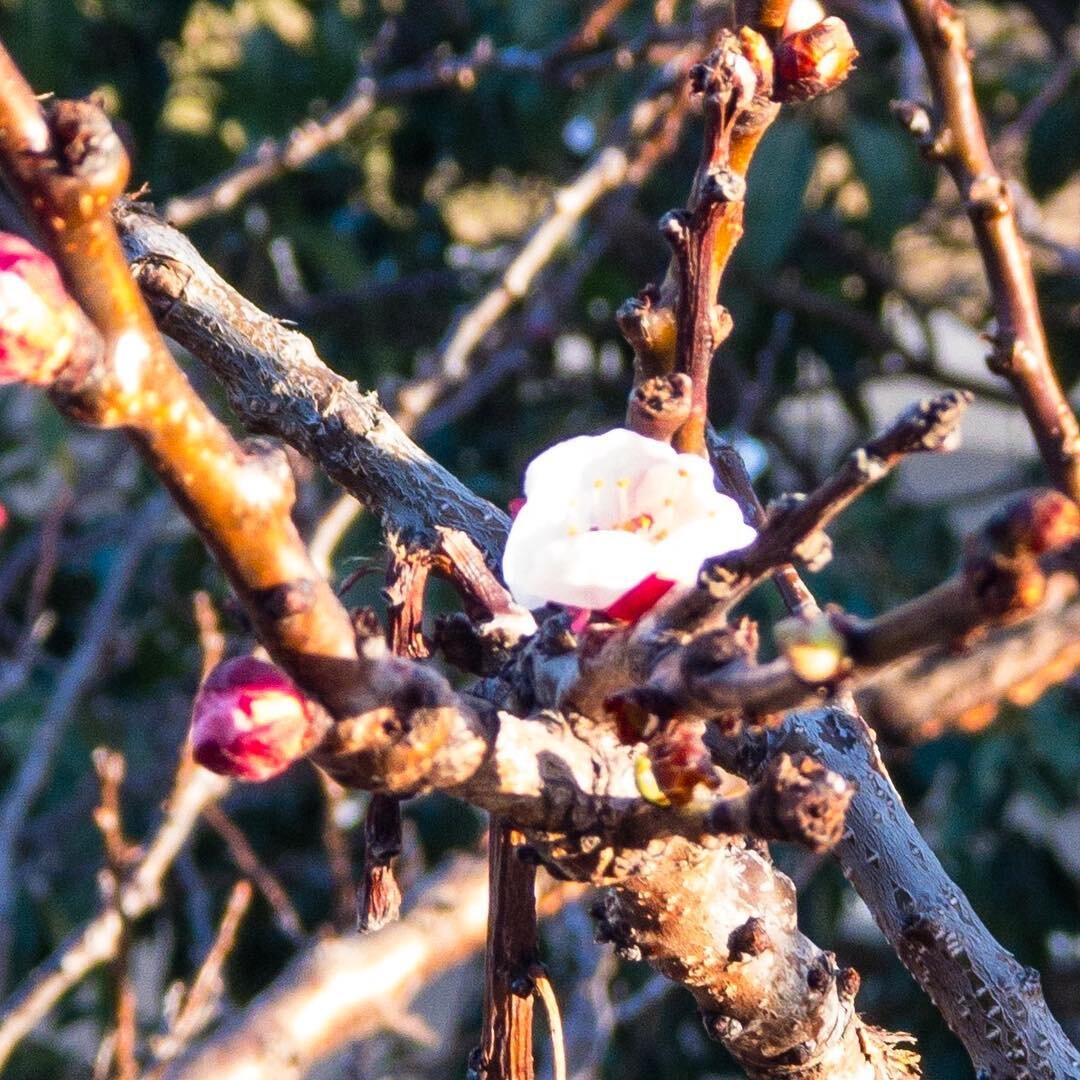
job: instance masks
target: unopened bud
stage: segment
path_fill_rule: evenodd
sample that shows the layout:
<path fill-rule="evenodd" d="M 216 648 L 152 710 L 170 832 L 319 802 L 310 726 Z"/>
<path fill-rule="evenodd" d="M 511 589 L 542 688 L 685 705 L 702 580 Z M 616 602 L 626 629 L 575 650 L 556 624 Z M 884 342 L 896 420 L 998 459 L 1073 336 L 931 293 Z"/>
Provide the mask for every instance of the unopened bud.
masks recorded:
<path fill-rule="evenodd" d="M 828 17 L 804 30 L 796 32 L 785 38 L 776 48 L 775 63 L 774 99 L 781 102 L 808 100 L 841 84 L 849 74 L 858 55 L 852 38 L 844 21 L 836 17 Z"/>
<path fill-rule="evenodd" d="M 245 780 L 267 780 L 279 774 L 314 747 L 322 734 L 315 708 L 288 676 L 273 665 L 250 657 L 227 660 L 212 671 L 201 688 L 194 703 L 191 727 L 193 755 L 198 763 L 215 773 Z"/>
<path fill-rule="evenodd" d="M 85 325 L 85 317 L 66 291 L 54 263 L 48 256 L 20 237 L 0 232 L 0 383 L 20 382 L 45 386 L 50 385 L 68 360 Z"/>
<path fill-rule="evenodd" d="M 660 807 L 666 807 L 671 805 L 671 801 L 661 788 L 653 771 L 652 764 L 647 754 L 639 754 L 634 761 L 634 773 L 635 783 L 639 793 L 647 802 Z"/>
<path fill-rule="evenodd" d="M 985 533 L 992 549 L 999 554 L 1012 558 L 1025 555 L 1038 556 L 1072 542 L 1080 536 L 1080 506 L 1066 495 L 1051 488 L 1020 493 L 1012 497 L 986 524 Z"/>
<path fill-rule="evenodd" d="M 783 620 L 774 627 L 774 634 L 779 648 L 787 659 L 797 677 L 806 683 L 819 684 L 829 682 L 842 672 L 846 659 L 846 644 L 843 637 L 832 624 L 828 616 L 823 613 L 810 619 L 792 618 Z"/>

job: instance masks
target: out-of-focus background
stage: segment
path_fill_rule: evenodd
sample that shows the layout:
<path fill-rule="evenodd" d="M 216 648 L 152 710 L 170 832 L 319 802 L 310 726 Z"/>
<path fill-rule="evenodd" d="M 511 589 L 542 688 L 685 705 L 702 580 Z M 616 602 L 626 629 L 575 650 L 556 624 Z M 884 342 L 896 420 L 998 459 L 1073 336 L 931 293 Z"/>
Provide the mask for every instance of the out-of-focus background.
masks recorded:
<path fill-rule="evenodd" d="M 628 109 L 653 87 L 678 45 L 640 49 L 645 38 L 676 38 L 693 14 L 686 3 L 629 1 L 595 47 L 569 47 L 585 6 L 562 0 L 496 3 L 485 0 L 0 0 L 0 34 L 38 91 L 101 96 L 133 149 L 133 178 L 162 206 L 343 99 L 360 76 L 376 82 L 471 54 L 496 57 L 437 89 L 379 99 L 346 139 L 302 168 L 258 189 L 238 208 L 193 222 L 188 233 L 213 265 L 256 303 L 303 328 L 329 363 L 394 404 L 403 385 L 434 368 L 459 315 L 489 290 L 553 200 L 607 145 L 623 145 Z M 891 98 L 925 97 L 921 64 L 892 0 L 843 0 L 838 6 L 863 56 L 840 91 L 785 112 L 763 143 L 750 174 L 746 234 L 721 293 L 736 322 L 714 380 L 713 419 L 744 449 L 764 495 L 812 486 L 859 437 L 934 386 L 963 385 L 977 391 L 958 454 L 913 462 L 857 503 L 834 528 L 835 561 L 811 581 L 821 598 L 873 614 L 933 585 L 957 567 L 962 537 L 1008 492 L 1040 479 L 1032 441 L 1003 381 L 986 373 L 987 290 L 952 183 L 922 161 L 888 111 Z M 100 908 L 101 838 L 90 817 L 99 797 L 91 750 L 108 745 L 127 758 L 121 807 L 130 838 L 152 837 L 176 768 L 201 662 L 192 595 L 207 593 L 233 653 L 250 642 L 215 568 L 180 518 L 153 500 L 155 486 L 118 435 L 73 429 L 36 392 L 0 390 L 0 497 L 9 517 L 0 539 L 0 899 L 5 995 Z M 657 218 L 685 201 L 701 134 L 693 115 L 639 185 L 618 187 L 586 212 L 528 290 L 467 358 L 487 392 L 445 394 L 418 430 L 423 446 L 483 495 L 506 505 L 525 463 L 552 441 L 619 423 L 629 383 L 629 351 L 616 332 L 614 310 L 666 267 Z M 1043 974 L 1047 997 L 1075 1040 L 1080 1030 L 1080 685 L 1074 679 L 1025 706 L 975 713 L 948 734 L 890 754 L 892 771 L 923 833 L 1000 941 Z M 235 786 L 178 857 L 159 904 L 134 926 L 131 958 L 141 1035 L 160 1034 L 170 986 L 199 968 L 227 895 L 254 855 L 273 884 L 259 889 L 227 963 L 219 1016 L 236 1015 L 313 935 L 348 921 L 345 857 L 358 866 L 364 797 L 327 792 L 305 763 L 265 786 Z M 964 4 L 976 53 L 976 85 L 997 159 L 1011 172 L 1056 364 L 1067 387 L 1080 380 L 1080 82 L 1075 0 Z M 573 904 L 544 924 L 545 952 L 565 1014 L 573 1075 L 630 1079 L 734 1076 L 723 1050 L 707 1039 L 688 996 L 592 944 L 588 917 Z M 799 885 L 802 928 L 862 974 L 861 1009 L 876 1023 L 916 1033 L 929 1077 L 971 1077 L 966 1055 L 901 966 L 832 862 L 781 849 L 776 856 Z M 332 1055 L 318 1077 L 460 1076 L 479 1027 L 479 958 L 446 975 L 408 1023 Z M 106 967 L 89 975 L 12 1055 L 6 1075 L 16 1078 L 89 1076 L 112 1008 Z M 413 885 L 453 849 L 475 848 L 484 829 L 479 815 L 442 797 L 408 804 L 402 880 Z M 381 555 L 376 527 L 361 515 L 336 552 L 336 579 L 358 574 L 349 603 L 381 605 Z M 334 499 L 332 486 L 301 464 L 298 519 L 309 534 Z M 226 415 L 220 390 L 191 363 L 193 380 Z M 696 17 L 722 22 L 724 7 L 701 4 Z M 754 611 L 767 619 L 778 611 L 763 593 Z M 433 612 L 451 599 L 434 589 Z"/>

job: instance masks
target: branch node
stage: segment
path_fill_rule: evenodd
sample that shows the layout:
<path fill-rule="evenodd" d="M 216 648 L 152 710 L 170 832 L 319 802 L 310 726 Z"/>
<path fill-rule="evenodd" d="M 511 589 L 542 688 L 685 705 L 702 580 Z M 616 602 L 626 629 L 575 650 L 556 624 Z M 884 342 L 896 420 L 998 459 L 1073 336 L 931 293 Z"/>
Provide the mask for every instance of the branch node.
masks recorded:
<path fill-rule="evenodd" d="M 973 178 L 968 188 L 966 206 L 969 212 L 977 214 L 987 221 L 1007 216 L 1011 210 L 1011 202 L 1008 188 L 1002 177 L 994 173 L 983 173 Z"/>
<path fill-rule="evenodd" d="M 683 373 L 675 373 L 668 375 L 659 375 L 648 379 L 636 386 L 630 395 L 627 418 L 627 428 L 643 435 L 669 444 L 690 415 L 691 407 L 692 382 L 689 376 Z"/>
<path fill-rule="evenodd" d="M 727 943 L 730 962 L 735 962 L 756 957 L 764 953 L 773 945 L 766 928 L 765 921 L 761 917 L 753 916 L 730 932 Z"/>

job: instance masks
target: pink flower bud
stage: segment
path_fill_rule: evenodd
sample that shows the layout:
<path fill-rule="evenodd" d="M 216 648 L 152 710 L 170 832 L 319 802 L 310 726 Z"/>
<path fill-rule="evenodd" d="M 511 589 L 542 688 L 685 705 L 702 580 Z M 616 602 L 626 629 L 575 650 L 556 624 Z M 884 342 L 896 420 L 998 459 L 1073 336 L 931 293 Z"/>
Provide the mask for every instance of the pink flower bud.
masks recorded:
<path fill-rule="evenodd" d="M 205 681 L 195 700 L 191 725 L 193 756 L 198 763 L 215 773 L 245 780 L 265 780 L 276 776 L 314 747 L 321 733 L 312 706 L 298 687 L 274 665 L 249 657 L 227 660 L 214 669 Z"/>
<path fill-rule="evenodd" d="M 22 382 L 39 385 L 50 385 L 69 358 L 85 322 L 82 312 L 66 292 L 55 265 L 48 256 L 20 237 L 0 232 L 0 383 Z"/>

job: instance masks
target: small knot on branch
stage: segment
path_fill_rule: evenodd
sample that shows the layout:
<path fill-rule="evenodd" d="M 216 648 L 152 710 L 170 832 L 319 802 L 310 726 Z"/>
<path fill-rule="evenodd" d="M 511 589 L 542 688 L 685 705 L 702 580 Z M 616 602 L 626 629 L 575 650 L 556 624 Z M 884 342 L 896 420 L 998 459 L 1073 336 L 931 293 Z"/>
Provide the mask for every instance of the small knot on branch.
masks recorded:
<path fill-rule="evenodd" d="M 627 418 L 627 427 L 640 434 L 669 444 L 690 415 L 692 387 L 691 379 L 683 372 L 667 375 L 659 375 L 646 380 L 636 387 L 630 395 Z"/>
<path fill-rule="evenodd" d="M 674 368 L 677 336 L 675 313 L 671 307 L 662 306 L 659 291 L 653 285 L 642 291 L 637 297 L 626 300 L 616 312 L 616 321 L 622 334 L 634 351 L 636 380 L 669 372 Z"/>
<path fill-rule="evenodd" d="M 57 158 L 66 176 L 78 182 L 62 192 L 63 214 L 70 224 L 108 215 L 108 207 L 123 191 L 129 177 L 129 162 L 122 143 L 100 104 L 93 100 L 59 100 L 47 111 L 47 121 L 55 143 Z"/>
<path fill-rule="evenodd" d="M 969 185 L 965 204 L 968 212 L 987 220 L 1005 217 L 1010 211 L 1011 205 L 1008 187 L 1002 177 L 994 173 L 984 173 L 975 177 Z"/>
<path fill-rule="evenodd" d="M 783 753 L 770 760 L 763 775 L 750 791 L 749 819 L 750 831 L 761 839 L 795 841 L 819 852 L 830 850 L 841 839 L 846 812 L 854 794 L 854 787 L 847 780 L 807 755 Z"/>
<path fill-rule="evenodd" d="M 662 216 L 659 222 L 659 231 L 677 255 L 685 251 L 688 241 L 691 215 L 687 210 L 678 209 L 669 211 Z"/>
<path fill-rule="evenodd" d="M 890 109 L 896 119 L 914 140 L 924 158 L 932 162 L 940 162 L 946 158 L 952 146 L 952 134 L 948 128 L 935 125 L 929 107 L 922 103 L 906 100 L 895 100 L 890 103 Z"/>
<path fill-rule="evenodd" d="M 708 174 L 702 187 L 702 199 L 718 204 L 741 202 L 745 199 L 746 189 L 746 179 L 729 168 L 723 168 L 712 171 Z"/>
<path fill-rule="evenodd" d="M 773 945 L 766 928 L 765 921 L 761 917 L 752 916 L 739 926 L 732 930 L 728 937 L 728 946 L 729 960 L 736 961 L 751 959 L 764 953 Z"/>

